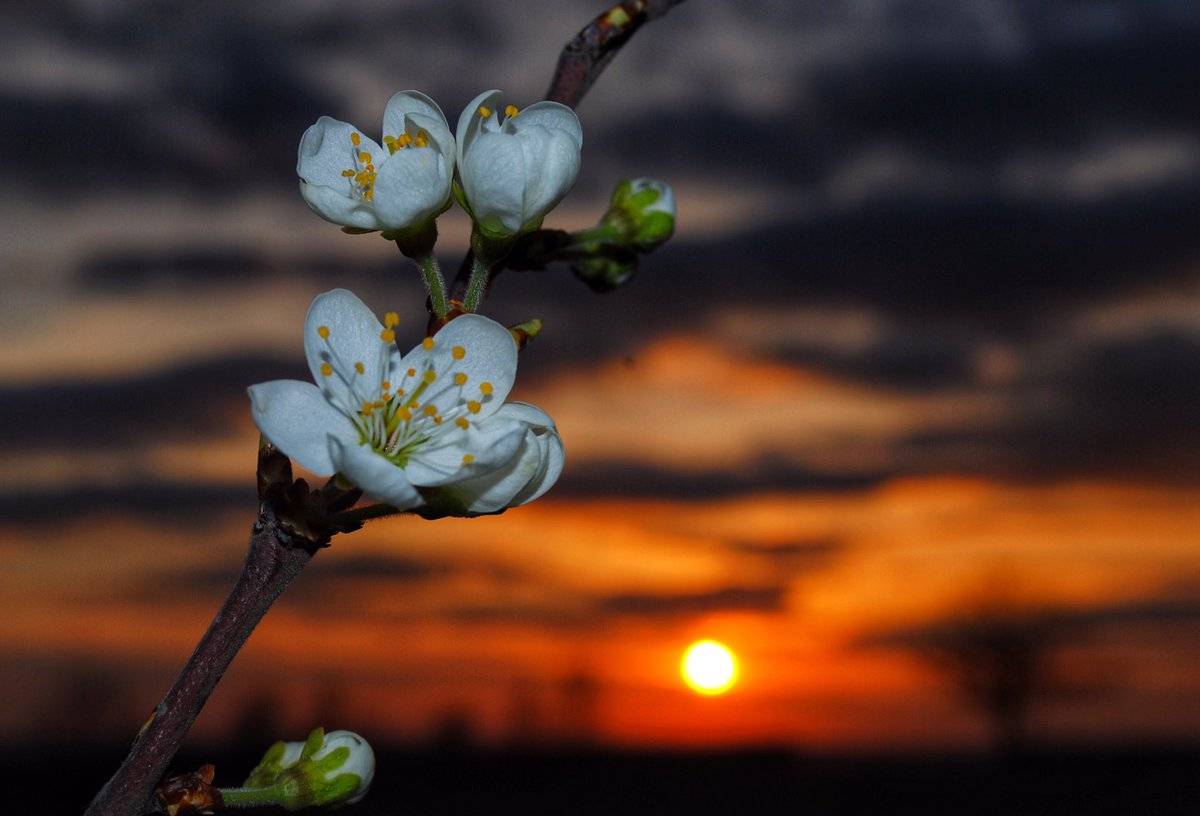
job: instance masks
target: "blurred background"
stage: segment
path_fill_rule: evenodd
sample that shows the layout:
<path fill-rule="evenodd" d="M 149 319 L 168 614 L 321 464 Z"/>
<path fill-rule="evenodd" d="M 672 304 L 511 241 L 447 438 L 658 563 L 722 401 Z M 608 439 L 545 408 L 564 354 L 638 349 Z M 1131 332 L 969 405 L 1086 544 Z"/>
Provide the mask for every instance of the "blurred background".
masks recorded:
<path fill-rule="evenodd" d="M 621 291 L 594 296 L 564 268 L 502 276 L 485 311 L 508 324 L 540 316 L 547 328 L 522 355 L 516 395 L 555 416 L 569 453 L 564 478 L 544 500 L 495 518 L 380 521 L 322 551 L 253 637 L 200 718 L 182 761 L 217 761 L 219 782 L 236 783 L 270 742 L 321 725 L 362 731 L 382 755 L 376 791 L 360 812 L 763 812 L 930 812 L 1195 813 L 1200 797 L 1200 183 L 1200 7 L 1189 0 L 692 0 L 634 36 L 579 108 L 586 138 L 581 180 L 546 225 L 573 229 L 594 223 L 619 178 L 652 174 L 676 187 L 678 235 Z M 377 137 L 384 102 L 399 88 L 429 91 L 452 119 L 479 90 L 500 86 L 525 105 L 544 94 L 561 45 L 604 6 L 590 1 L 381 0 L 163 3 L 138 0 L 12 1 L 0 15 L 0 621 L 0 728 L 7 773 L 43 779 L 37 812 L 78 812 L 109 772 L 194 645 L 238 572 L 254 510 L 255 441 L 244 388 L 261 380 L 307 376 L 299 331 L 311 297 L 336 285 L 352 288 L 378 312 L 399 310 L 403 347 L 424 336 L 418 274 L 378 236 L 347 236 L 310 214 L 298 195 L 294 164 L 299 134 L 322 113 L 350 121 Z M 742 672 L 727 694 L 699 696 L 679 676 L 684 648 L 705 637 L 727 644 Z M 466 247 L 468 220 L 456 209 L 440 219 L 442 263 L 453 270 Z"/>

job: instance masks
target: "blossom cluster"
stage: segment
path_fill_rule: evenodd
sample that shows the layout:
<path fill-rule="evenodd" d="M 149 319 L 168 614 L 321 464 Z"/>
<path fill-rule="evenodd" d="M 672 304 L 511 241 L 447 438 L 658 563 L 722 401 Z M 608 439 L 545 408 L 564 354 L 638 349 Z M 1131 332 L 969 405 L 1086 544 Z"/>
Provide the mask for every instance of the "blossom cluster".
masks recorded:
<path fill-rule="evenodd" d="M 301 139 L 297 167 L 303 198 L 320 217 L 353 230 L 378 231 L 399 236 L 425 225 L 448 208 L 455 192 L 483 235 L 500 240 L 540 226 L 541 220 L 569 191 L 579 173 L 582 130 L 576 113 L 564 105 L 545 100 L 523 108 L 504 103 L 502 91 L 489 90 L 476 97 L 463 111 L 453 135 L 439 105 L 418 91 L 400 91 L 387 102 L 383 118 L 382 146 L 350 124 L 325 116 L 309 127 Z"/>

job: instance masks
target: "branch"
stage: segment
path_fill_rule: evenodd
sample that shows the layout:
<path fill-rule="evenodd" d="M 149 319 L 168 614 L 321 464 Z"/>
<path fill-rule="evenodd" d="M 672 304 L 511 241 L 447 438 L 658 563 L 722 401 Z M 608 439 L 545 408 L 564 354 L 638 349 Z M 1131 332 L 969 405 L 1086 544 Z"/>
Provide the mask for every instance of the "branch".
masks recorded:
<path fill-rule="evenodd" d="M 624 0 L 601 14 L 578 33 L 563 49 L 553 78 L 545 98 L 575 108 L 619 50 L 642 25 L 664 15 L 684 0 Z"/>
<path fill-rule="evenodd" d="M 644 24 L 662 16 L 685 0 L 623 0 L 602 13 L 576 34 L 563 48 L 545 98 L 575 108 L 620 49 Z M 469 251 L 460 266 L 453 283 L 453 297 L 459 300 L 463 298 L 472 267 L 473 253 Z"/>

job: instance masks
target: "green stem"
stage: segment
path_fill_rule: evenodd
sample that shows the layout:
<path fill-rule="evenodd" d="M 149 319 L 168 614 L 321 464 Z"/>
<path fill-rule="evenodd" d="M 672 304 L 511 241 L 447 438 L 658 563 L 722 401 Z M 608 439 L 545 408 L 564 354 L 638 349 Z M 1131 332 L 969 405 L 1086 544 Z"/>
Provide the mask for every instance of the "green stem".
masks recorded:
<path fill-rule="evenodd" d="M 269 787 L 243 788 L 219 788 L 224 804 L 229 807 L 252 807 L 268 805 L 277 805 L 281 803 L 279 793 L 274 785 Z"/>
<path fill-rule="evenodd" d="M 439 265 L 434 255 L 431 253 L 415 259 L 422 272 L 425 285 L 433 311 L 438 318 L 444 318 L 449 310 L 444 279 Z"/>
<path fill-rule="evenodd" d="M 472 261 L 472 269 L 463 303 L 463 307 L 466 312 L 476 312 L 483 301 L 489 280 L 490 270 L 491 265 L 476 252 Z"/>

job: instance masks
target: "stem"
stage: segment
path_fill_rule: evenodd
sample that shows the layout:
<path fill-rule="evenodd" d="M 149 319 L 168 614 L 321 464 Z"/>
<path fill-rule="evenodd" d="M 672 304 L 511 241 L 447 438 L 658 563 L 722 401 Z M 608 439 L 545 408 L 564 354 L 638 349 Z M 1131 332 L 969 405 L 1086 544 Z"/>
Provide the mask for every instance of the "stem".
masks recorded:
<path fill-rule="evenodd" d="M 463 302 L 463 309 L 467 312 L 475 312 L 482 303 L 486 293 L 490 271 L 490 264 L 480 257 L 480 253 L 474 252 L 472 259 L 472 268 Z"/>
<path fill-rule="evenodd" d="M 270 501 L 263 503 L 253 529 L 242 573 L 191 657 L 136 739 L 124 762 L 88 807 L 85 816 L 136 816 L 153 808 L 151 801 L 154 790 L 207 699 L 234 657 L 275 600 L 310 560 L 313 553 L 281 525 Z"/>
<path fill-rule="evenodd" d="M 275 805 L 281 803 L 275 786 L 250 788 L 219 788 L 223 804 L 228 807 L 250 807 L 268 805 Z"/>
<path fill-rule="evenodd" d="M 439 264 L 434 255 L 431 253 L 415 259 L 422 272 L 426 290 L 429 296 L 431 307 L 438 319 L 444 318 L 449 310 L 445 282 Z"/>

